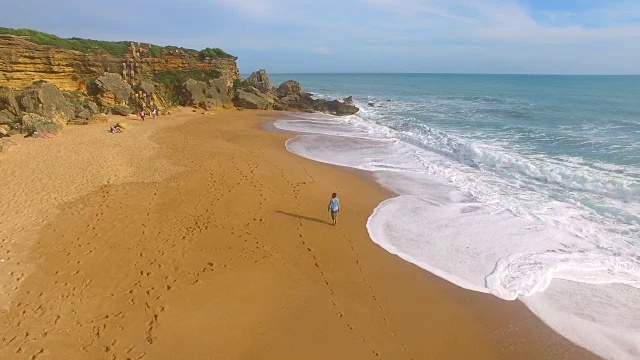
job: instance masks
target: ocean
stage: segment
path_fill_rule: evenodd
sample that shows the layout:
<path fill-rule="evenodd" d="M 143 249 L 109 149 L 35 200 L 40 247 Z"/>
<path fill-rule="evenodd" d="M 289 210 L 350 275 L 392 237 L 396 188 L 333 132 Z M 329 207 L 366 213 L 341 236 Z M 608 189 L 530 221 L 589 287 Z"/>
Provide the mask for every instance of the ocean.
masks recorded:
<path fill-rule="evenodd" d="M 300 133 L 286 143 L 288 151 L 313 160 L 370 171 L 378 183 L 398 195 L 378 205 L 366 224 L 371 240 L 389 252 L 463 288 L 488 293 L 505 300 L 520 300 L 550 327 L 573 342 L 607 359 L 640 359 L 640 76 L 457 75 L 453 74 L 271 74 L 273 85 L 292 78 L 317 97 L 339 99 L 350 95 L 361 110 L 355 115 L 340 118 L 321 114 L 287 114 L 274 123 L 277 128 Z M 346 206 L 350 199 L 342 195 L 341 200 Z"/>

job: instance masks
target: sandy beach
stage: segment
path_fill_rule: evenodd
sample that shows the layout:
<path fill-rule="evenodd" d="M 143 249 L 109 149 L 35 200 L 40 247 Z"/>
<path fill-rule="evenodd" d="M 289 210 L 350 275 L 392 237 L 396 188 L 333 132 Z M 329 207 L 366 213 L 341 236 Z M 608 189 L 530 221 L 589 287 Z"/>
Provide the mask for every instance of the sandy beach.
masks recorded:
<path fill-rule="evenodd" d="M 391 195 L 361 173 L 310 161 L 287 152 L 283 144 L 293 134 L 266 131 L 263 126 L 282 112 L 222 110 L 209 115 L 192 109 L 178 109 L 168 116 L 142 122 L 131 119 L 132 128 L 120 134 L 107 134 L 105 124 L 68 127 L 63 135 L 52 139 L 18 139 L 18 145 L 0 156 L 0 180 L 4 189 L 0 202 L 0 331 L 0 359 L 501 359 L 588 359 L 596 357 L 550 330 L 518 301 L 506 302 L 489 295 L 463 290 L 386 252 L 370 241 L 364 225 L 375 207 Z M 342 204 L 337 226 L 332 226 L 326 207 L 332 192 L 337 192 Z"/>

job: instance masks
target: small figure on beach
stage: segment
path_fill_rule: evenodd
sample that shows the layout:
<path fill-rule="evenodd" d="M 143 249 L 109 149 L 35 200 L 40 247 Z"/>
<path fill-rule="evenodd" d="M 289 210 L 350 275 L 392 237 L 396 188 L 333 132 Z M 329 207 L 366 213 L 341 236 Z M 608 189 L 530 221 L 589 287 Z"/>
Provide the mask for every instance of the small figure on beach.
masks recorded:
<path fill-rule="evenodd" d="M 157 108 L 153 108 L 151 114 L 152 114 L 152 118 L 155 119 L 157 117 L 158 113 L 158 112 Z"/>
<path fill-rule="evenodd" d="M 110 133 L 120 133 L 122 132 L 120 127 L 118 126 L 111 126 L 109 130 Z"/>
<path fill-rule="evenodd" d="M 145 114 L 146 116 L 144 109 L 142 109 L 139 113 L 140 118 L 141 116 L 142 121 L 146 120 L 145 119 Z"/>
<path fill-rule="evenodd" d="M 329 203 L 328 206 L 328 211 L 330 211 L 333 224 L 335 226 L 337 222 L 337 217 L 340 207 L 340 203 L 336 193 L 333 193 Z"/>

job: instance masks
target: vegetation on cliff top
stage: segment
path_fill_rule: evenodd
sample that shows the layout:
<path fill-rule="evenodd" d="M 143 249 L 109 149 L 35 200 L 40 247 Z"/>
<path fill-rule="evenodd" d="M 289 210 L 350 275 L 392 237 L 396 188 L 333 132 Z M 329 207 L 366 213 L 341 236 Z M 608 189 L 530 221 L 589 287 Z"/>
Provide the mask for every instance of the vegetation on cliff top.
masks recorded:
<path fill-rule="evenodd" d="M 55 35 L 28 29 L 15 29 L 0 27 L 0 34 L 6 34 L 27 37 L 31 42 L 41 45 L 48 45 L 70 50 L 74 50 L 86 53 L 93 53 L 103 51 L 111 55 L 121 57 L 125 55 L 129 50 L 129 41 L 109 41 L 95 40 L 76 38 L 61 38 Z M 148 55 L 152 57 L 159 57 L 164 51 L 181 50 L 201 58 L 210 58 L 233 57 L 219 48 L 209 48 L 199 51 L 171 46 L 164 47 L 151 44 L 146 45 L 142 43 L 141 47 L 146 50 Z"/>

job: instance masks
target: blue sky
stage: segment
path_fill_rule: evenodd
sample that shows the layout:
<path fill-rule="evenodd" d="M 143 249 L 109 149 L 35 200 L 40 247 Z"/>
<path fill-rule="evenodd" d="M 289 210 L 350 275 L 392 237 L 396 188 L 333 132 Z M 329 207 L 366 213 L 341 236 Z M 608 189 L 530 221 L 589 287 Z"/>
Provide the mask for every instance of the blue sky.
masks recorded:
<path fill-rule="evenodd" d="M 110 40 L 129 40 L 194 48 L 219 47 L 237 56 L 241 72 L 246 73 L 263 67 L 272 72 L 431 72 L 478 73 L 617 74 L 640 74 L 640 0 L 466 0 L 434 1 L 422 0 L 330 0 L 320 1 L 298 0 L 193 0 L 169 1 L 117 0 L 94 2 L 83 0 L 21 0 L 4 3 L 0 15 L 0 27 L 31 28 L 63 36 Z"/>

